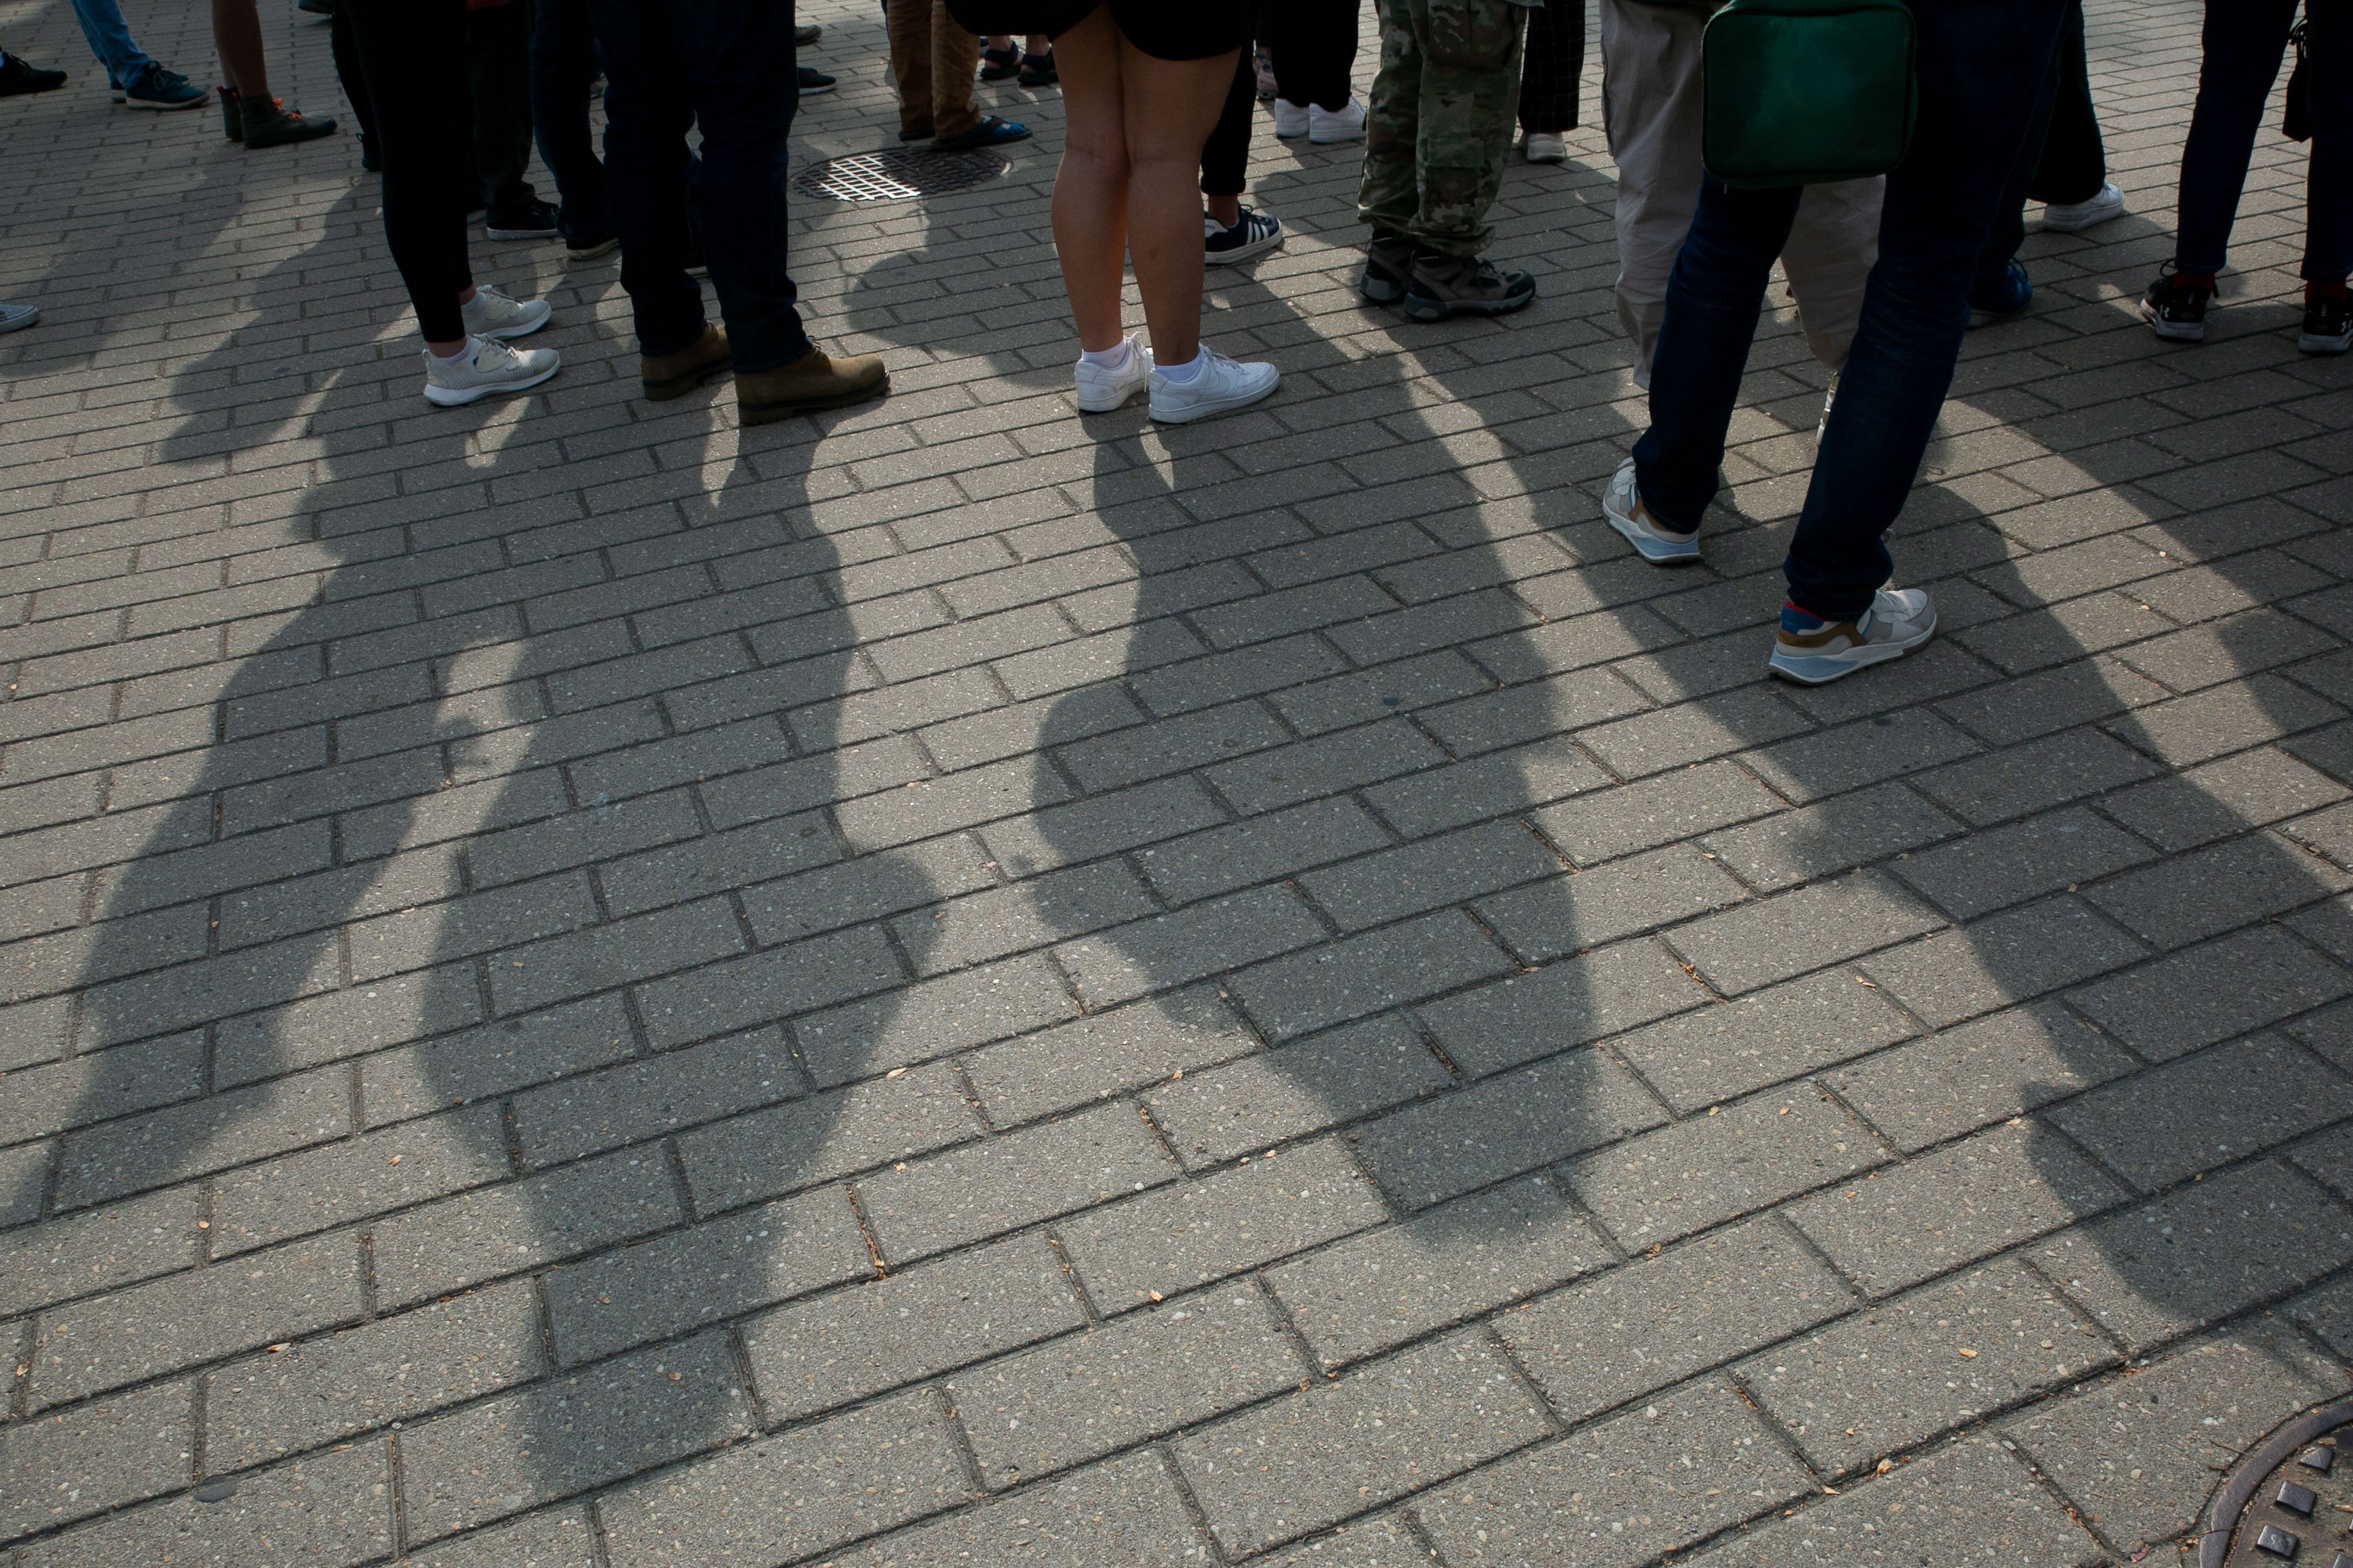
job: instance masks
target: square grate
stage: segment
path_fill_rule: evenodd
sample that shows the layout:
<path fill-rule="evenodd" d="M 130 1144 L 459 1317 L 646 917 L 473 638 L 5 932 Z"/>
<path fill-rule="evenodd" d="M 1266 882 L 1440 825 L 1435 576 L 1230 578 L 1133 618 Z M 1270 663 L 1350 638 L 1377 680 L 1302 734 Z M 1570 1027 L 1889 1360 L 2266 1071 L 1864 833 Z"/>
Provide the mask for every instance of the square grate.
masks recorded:
<path fill-rule="evenodd" d="M 949 153 L 916 148 L 900 148 L 828 160 L 809 166 L 793 178 L 793 187 L 802 195 L 825 199 L 860 203 L 914 199 L 972 189 L 997 178 L 1010 166 L 1008 158 L 987 148 Z"/>

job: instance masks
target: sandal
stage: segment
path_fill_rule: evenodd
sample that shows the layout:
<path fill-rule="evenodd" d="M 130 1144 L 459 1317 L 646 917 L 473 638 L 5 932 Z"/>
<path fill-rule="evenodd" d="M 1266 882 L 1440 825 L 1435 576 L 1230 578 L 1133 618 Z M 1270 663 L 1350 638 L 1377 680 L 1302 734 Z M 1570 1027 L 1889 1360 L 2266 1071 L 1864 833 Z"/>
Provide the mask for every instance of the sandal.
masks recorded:
<path fill-rule="evenodd" d="M 1029 139 L 1032 132 L 1021 122 L 1008 121 L 995 115 L 984 115 L 971 129 L 954 137 L 936 139 L 931 143 L 933 150 L 945 152 L 959 152 L 988 145 L 1012 142 Z"/>
<path fill-rule="evenodd" d="M 981 55 L 982 65 L 979 73 L 979 80 L 993 82 L 1013 78 L 1023 66 L 1022 52 L 1018 46 L 1002 50 L 986 48 Z"/>
<path fill-rule="evenodd" d="M 1042 55 L 1023 54 L 1019 63 L 1018 85 L 1034 88 L 1058 84 L 1059 77 L 1051 47 Z"/>

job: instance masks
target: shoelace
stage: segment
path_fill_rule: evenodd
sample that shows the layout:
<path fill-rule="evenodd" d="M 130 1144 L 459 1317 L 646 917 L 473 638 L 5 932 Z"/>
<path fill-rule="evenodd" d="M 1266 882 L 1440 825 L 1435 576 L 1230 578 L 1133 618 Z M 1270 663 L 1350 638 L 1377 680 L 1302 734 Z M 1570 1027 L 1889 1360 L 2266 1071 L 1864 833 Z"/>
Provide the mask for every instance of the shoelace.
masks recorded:
<path fill-rule="evenodd" d="M 519 364 L 520 354 L 501 340 L 481 337 L 470 362 L 477 373 L 492 374 L 514 368 Z"/>

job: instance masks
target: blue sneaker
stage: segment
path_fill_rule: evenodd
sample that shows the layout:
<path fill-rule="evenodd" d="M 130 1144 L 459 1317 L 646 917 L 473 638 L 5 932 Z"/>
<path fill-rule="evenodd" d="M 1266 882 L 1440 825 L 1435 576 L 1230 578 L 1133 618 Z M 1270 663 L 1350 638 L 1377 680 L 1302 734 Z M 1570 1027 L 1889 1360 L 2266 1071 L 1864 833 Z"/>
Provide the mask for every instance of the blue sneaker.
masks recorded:
<path fill-rule="evenodd" d="M 202 108 L 211 100 L 207 90 L 190 82 L 186 78 L 158 65 L 146 71 L 132 84 L 114 89 L 114 101 L 134 108 L 164 110 L 183 110 Z"/>
<path fill-rule="evenodd" d="M 1681 534 L 1664 528 L 1647 511 L 1636 485 L 1634 459 L 1630 457 L 1622 461 L 1603 497 L 1605 515 L 1610 526 L 1629 541 L 1646 562 L 1665 566 L 1690 564 L 1701 560 L 1697 531 Z"/>
<path fill-rule="evenodd" d="M 1968 300 L 1969 312 L 1968 328 L 1973 329 L 2018 315 L 2029 308 L 2033 293 L 2031 281 L 2023 265 L 2013 258 L 2009 262 L 2005 274 L 1998 285 L 1987 289 L 1972 289 Z"/>

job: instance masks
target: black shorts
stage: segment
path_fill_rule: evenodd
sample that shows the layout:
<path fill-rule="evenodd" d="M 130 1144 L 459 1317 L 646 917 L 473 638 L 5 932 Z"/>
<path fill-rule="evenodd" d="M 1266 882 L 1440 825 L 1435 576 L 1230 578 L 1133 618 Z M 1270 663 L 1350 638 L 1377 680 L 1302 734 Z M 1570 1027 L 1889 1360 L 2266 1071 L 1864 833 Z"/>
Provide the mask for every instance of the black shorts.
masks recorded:
<path fill-rule="evenodd" d="M 1123 35 L 1142 52 L 1156 58 L 1176 61 L 1208 59 L 1251 45 L 1253 8 L 1249 0 L 1103 0 Z M 1072 23 L 1092 13 L 1094 6 L 1089 5 Z"/>

